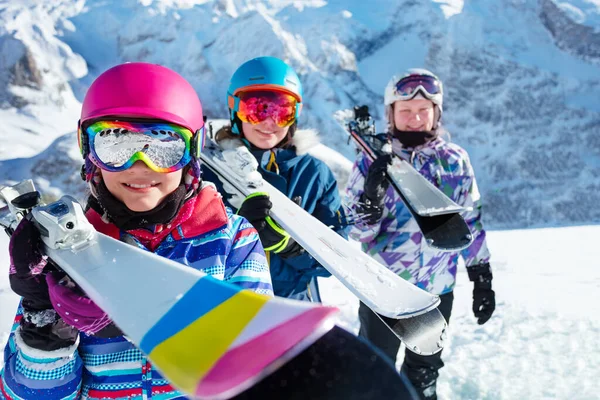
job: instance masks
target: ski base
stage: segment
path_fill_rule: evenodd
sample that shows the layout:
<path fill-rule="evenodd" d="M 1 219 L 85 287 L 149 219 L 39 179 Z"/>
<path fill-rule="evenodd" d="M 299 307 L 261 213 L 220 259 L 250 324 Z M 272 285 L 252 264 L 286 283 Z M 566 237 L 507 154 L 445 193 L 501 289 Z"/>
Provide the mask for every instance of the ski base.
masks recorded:
<path fill-rule="evenodd" d="M 433 185 L 404 160 L 395 157 L 387 172 L 391 179 L 394 180 L 398 187 L 417 214 L 424 217 L 463 212 L 465 209 L 457 204 Z"/>
<path fill-rule="evenodd" d="M 302 353 L 272 374 L 234 399 L 239 400 L 274 399 L 297 400 L 346 400 L 351 399 L 374 400 L 390 399 L 399 400 L 418 400 L 417 396 L 408 380 L 399 374 L 390 359 L 364 339 L 359 338 L 336 326 Z"/>
<path fill-rule="evenodd" d="M 439 311 L 436 309 L 412 318 L 398 320 L 394 323 L 389 323 L 380 316 L 376 314 L 383 323 L 387 325 L 398 338 L 405 344 L 406 348 L 415 353 L 422 355 L 432 355 L 438 353 L 444 347 L 446 336 L 447 323 Z"/>

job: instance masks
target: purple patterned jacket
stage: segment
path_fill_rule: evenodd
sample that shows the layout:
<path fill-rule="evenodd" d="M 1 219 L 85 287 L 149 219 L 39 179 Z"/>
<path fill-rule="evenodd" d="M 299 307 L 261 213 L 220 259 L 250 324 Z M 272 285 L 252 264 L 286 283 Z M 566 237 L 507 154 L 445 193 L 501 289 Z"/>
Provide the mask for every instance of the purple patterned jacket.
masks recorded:
<path fill-rule="evenodd" d="M 455 283 L 459 255 L 463 257 L 467 267 L 490 261 L 490 256 L 486 243 L 486 234 L 481 222 L 481 204 L 473 169 L 466 151 L 456 144 L 438 138 L 411 151 L 402 148 L 399 142 L 394 139 L 393 144 L 394 152 L 407 161 L 426 178 L 458 204 L 473 209 L 463 214 L 474 238 L 472 245 L 460 252 L 443 252 L 428 247 L 417 225 L 397 193 L 390 187 L 384 197 L 384 216 L 377 224 L 369 225 L 359 220 L 352 227 L 349 233 L 350 237 L 363 243 L 363 250 L 375 259 L 406 280 L 433 294 L 444 294 L 452 291 Z M 353 167 L 346 192 L 351 210 L 356 206 L 363 191 L 366 174 L 371 163 L 362 152 Z"/>

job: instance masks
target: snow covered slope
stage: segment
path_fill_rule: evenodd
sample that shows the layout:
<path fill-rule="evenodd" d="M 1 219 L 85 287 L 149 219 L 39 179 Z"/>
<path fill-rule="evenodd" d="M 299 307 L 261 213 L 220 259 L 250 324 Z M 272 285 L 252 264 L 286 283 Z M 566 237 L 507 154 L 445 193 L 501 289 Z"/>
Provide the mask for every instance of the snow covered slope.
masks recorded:
<path fill-rule="evenodd" d="M 596 300 L 600 285 L 600 273 L 594 239 L 600 236 L 600 226 L 577 227 L 488 232 L 489 245 L 493 256 L 492 261 L 497 307 L 492 319 L 482 326 L 478 326 L 471 312 L 472 296 L 472 285 L 464 268 L 459 268 L 453 311 L 450 323 L 449 342 L 443 356 L 446 366 L 442 369 L 438 383 L 439 400 L 480 400 L 549 399 L 590 400 L 600 398 L 597 380 L 600 370 L 600 350 L 596 342 L 600 329 L 600 303 Z M 325 303 L 342 307 L 341 325 L 358 333 L 358 301 L 332 277 L 321 281 Z"/>

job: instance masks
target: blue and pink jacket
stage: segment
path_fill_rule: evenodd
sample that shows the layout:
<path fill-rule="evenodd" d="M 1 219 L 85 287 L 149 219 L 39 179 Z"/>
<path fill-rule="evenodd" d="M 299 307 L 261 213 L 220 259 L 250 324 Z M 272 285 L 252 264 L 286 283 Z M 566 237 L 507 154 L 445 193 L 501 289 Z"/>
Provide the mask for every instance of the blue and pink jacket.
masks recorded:
<path fill-rule="evenodd" d="M 391 185 L 384 196 L 384 217 L 373 226 L 360 221 L 354 225 L 349 233 L 350 237 L 363 243 L 364 251 L 404 279 L 433 294 L 444 294 L 452 291 L 455 283 L 459 255 L 463 257 L 467 267 L 490 261 L 490 256 L 486 242 L 486 234 L 481 221 L 481 203 L 473 169 L 466 151 L 456 144 L 438 138 L 413 150 L 404 149 L 395 138 L 392 143 L 394 152 L 407 161 L 422 175 L 458 204 L 472 210 L 463 214 L 475 241 L 469 247 L 461 252 L 442 252 L 428 247 L 416 222 Z M 365 178 L 371 162 L 362 152 L 353 167 L 346 191 L 348 204 L 355 207 L 358 203 L 364 190 Z"/>
<path fill-rule="evenodd" d="M 5 366 L 0 373 L 0 399 L 151 399 L 158 400 L 186 398 L 171 386 L 150 363 L 147 357 L 124 336 L 100 338 L 80 333 L 78 342 L 71 347 L 50 352 L 32 348 L 23 343 L 19 335 L 19 324 L 23 311 L 20 306 L 4 353 Z M 156 226 L 153 232 L 147 230 L 121 231 L 114 225 L 103 222 L 99 214 L 90 209 L 86 215 L 98 231 L 138 245 L 165 257 L 202 271 L 214 277 L 263 294 L 273 295 L 272 286 L 265 254 L 256 231 L 248 221 L 225 208 L 219 195 L 212 185 L 205 185 L 197 195 L 187 200 L 172 224 Z"/>

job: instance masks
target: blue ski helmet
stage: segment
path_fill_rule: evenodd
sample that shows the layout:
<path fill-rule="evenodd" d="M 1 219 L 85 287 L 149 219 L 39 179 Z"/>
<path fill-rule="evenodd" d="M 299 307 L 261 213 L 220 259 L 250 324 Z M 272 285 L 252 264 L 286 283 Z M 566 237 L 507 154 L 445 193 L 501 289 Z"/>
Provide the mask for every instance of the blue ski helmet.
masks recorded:
<path fill-rule="evenodd" d="M 230 119 L 232 126 L 232 133 L 240 134 L 240 129 L 235 122 L 240 100 L 237 95 L 242 92 L 258 90 L 277 90 L 285 92 L 295 97 L 297 101 L 296 108 L 296 120 L 300 115 L 302 107 L 303 92 L 302 85 L 298 76 L 294 70 L 290 66 L 280 59 L 275 57 L 266 56 L 252 59 L 241 65 L 234 73 L 231 79 L 227 94 L 227 102 L 230 112 Z"/>

